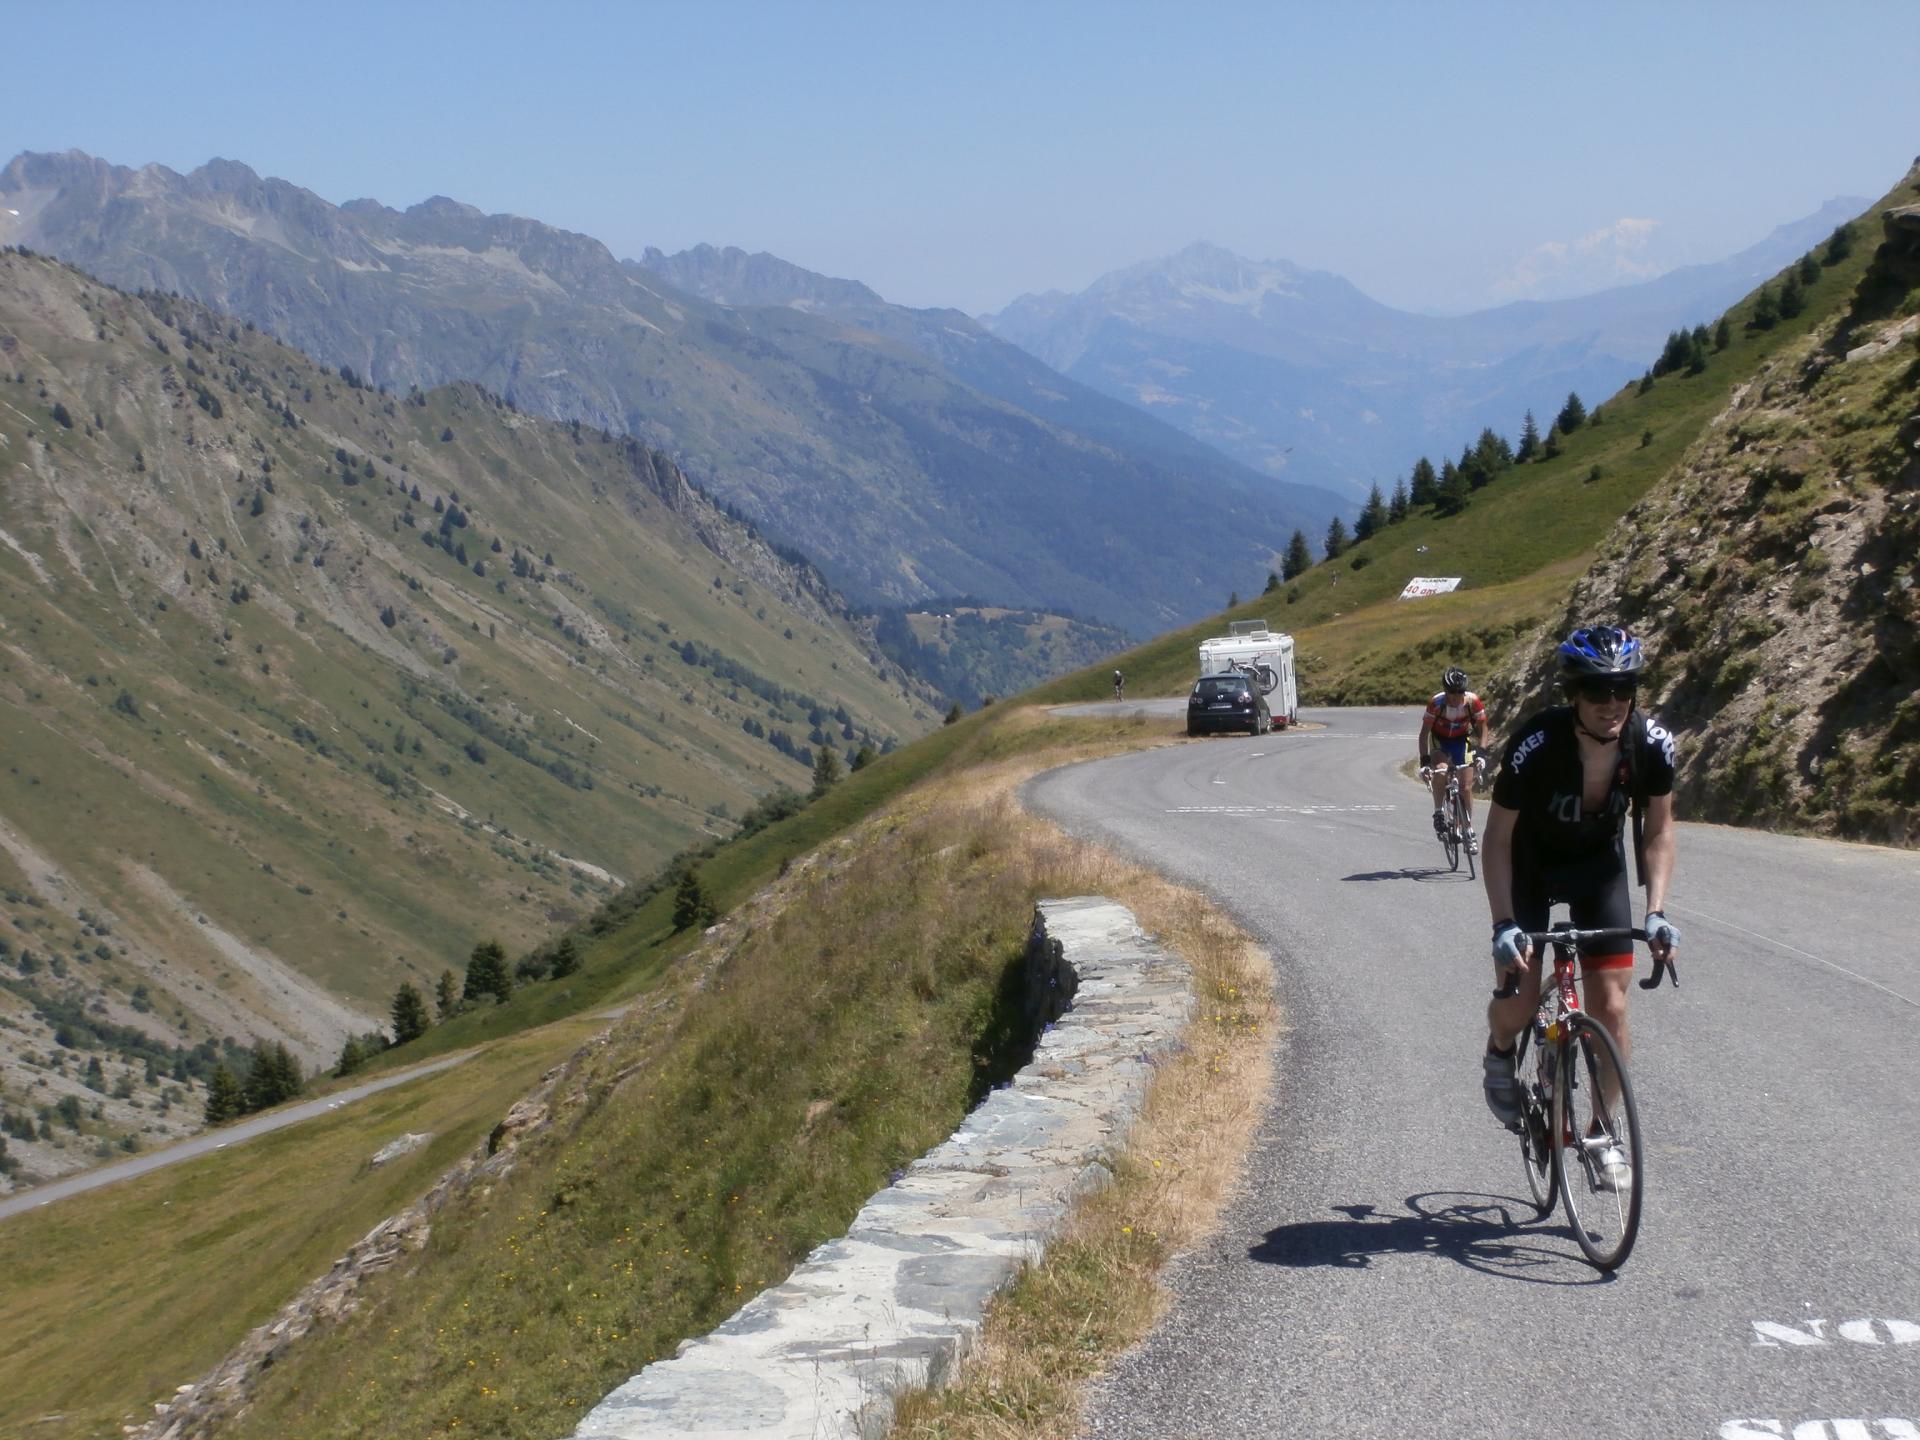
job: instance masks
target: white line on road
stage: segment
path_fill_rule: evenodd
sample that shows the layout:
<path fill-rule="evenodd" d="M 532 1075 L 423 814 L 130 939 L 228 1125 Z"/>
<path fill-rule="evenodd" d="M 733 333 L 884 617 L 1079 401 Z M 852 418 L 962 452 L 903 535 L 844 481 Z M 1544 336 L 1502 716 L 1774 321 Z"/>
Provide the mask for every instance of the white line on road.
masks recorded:
<path fill-rule="evenodd" d="M 1290 805 L 1277 803 L 1260 805 L 1201 805 L 1173 807 L 1163 812 L 1169 814 L 1218 814 L 1241 815 L 1273 814 L 1321 815 L 1343 813 L 1366 813 L 1391 812 L 1401 808 L 1395 805 Z"/>
<path fill-rule="evenodd" d="M 1910 1006 L 1920 1009 L 1920 1002 L 1889 987 L 1834 962 L 1763 934 L 1691 907 L 1685 907 L 1669 902 L 1670 908 L 1688 915 L 1696 916 L 1713 924 L 1721 925 L 1742 935 L 1772 946 L 1777 949 L 1802 957 L 1862 983 Z"/>

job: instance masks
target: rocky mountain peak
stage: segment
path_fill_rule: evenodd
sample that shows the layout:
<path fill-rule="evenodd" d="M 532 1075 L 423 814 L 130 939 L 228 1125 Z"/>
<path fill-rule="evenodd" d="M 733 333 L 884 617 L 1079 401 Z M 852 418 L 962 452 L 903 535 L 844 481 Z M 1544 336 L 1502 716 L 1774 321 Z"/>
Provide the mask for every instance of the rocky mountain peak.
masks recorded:
<path fill-rule="evenodd" d="M 862 283 L 815 273 L 766 252 L 749 253 L 735 246 L 719 247 L 704 243 L 670 256 L 655 247 L 647 247 L 639 262 L 626 261 L 627 267 L 643 269 L 683 291 L 727 305 L 781 305 L 812 311 L 856 311 L 885 304 L 882 298 Z"/>

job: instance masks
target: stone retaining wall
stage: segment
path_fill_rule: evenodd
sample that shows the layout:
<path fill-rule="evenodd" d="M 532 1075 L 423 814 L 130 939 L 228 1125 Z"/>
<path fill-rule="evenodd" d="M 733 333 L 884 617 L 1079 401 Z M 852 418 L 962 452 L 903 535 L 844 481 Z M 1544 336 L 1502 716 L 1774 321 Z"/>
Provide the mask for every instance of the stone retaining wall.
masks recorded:
<path fill-rule="evenodd" d="M 604 1399 L 573 1432 L 578 1440 L 652 1440 L 671 1436 L 726 1440 L 847 1440 L 884 1434 L 896 1394 L 914 1386 L 945 1383 L 981 1326 L 986 1305 L 1025 1262 L 1038 1258 L 1077 1194 L 1110 1178 L 1104 1160 L 1119 1146 L 1139 1108 L 1156 1060 L 1175 1044 L 1192 1005 L 1187 969 L 1145 938 L 1128 909 L 1102 898 L 1044 901 L 1037 910 L 1027 956 L 1031 1020 L 1043 1029 L 1032 1061 L 967 1117 L 958 1131 L 865 1205 L 845 1237 L 820 1246 L 781 1284 L 762 1293 L 708 1336 L 682 1343 L 675 1358 L 650 1365 Z"/>

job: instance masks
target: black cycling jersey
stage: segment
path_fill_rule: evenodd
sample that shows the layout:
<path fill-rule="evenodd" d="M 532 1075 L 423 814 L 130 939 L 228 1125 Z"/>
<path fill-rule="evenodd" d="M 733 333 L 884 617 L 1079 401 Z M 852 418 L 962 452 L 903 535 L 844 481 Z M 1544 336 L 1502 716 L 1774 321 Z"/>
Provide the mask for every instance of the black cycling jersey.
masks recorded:
<path fill-rule="evenodd" d="M 1516 869 L 1579 870 L 1598 880 L 1598 872 L 1624 867 L 1621 833 L 1631 800 L 1672 794 L 1675 775 L 1675 750 L 1672 735 L 1638 709 L 1631 711 L 1622 732 L 1616 778 L 1604 810 L 1588 814 L 1583 801 L 1583 772 L 1572 707 L 1562 705 L 1539 712 L 1516 729 L 1506 745 L 1492 794 L 1493 803 L 1518 812 L 1513 842 Z"/>

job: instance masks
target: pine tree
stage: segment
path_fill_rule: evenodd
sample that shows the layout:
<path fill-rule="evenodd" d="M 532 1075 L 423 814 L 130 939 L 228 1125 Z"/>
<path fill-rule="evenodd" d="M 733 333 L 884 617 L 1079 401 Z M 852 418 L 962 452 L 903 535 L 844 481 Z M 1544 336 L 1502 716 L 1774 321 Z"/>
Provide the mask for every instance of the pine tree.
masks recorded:
<path fill-rule="evenodd" d="M 1792 319 L 1799 315 L 1804 309 L 1805 304 L 1803 287 L 1797 273 L 1790 270 L 1781 285 L 1778 304 L 1779 312 L 1783 319 Z"/>
<path fill-rule="evenodd" d="M 476 1001 L 490 997 L 503 1002 L 511 996 L 512 980 L 507 967 L 505 951 L 500 942 L 489 940 L 477 944 L 471 954 L 467 968 L 463 1000 Z"/>
<path fill-rule="evenodd" d="M 1403 522 L 1409 511 L 1409 495 L 1404 478 L 1398 478 L 1388 507 L 1389 524 L 1397 524 Z"/>
<path fill-rule="evenodd" d="M 1529 409 L 1525 414 L 1521 439 L 1514 457 L 1516 463 L 1526 463 L 1535 457 L 1540 447 L 1540 435 L 1534 413 Z"/>
<path fill-rule="evenodd" d="M 1542 459 L 1549 461 L 1555 459 L 1562 453 L 1561 433 L 1557 425 L 1550 428 L 1543 443 L 1542 452 Z"/>
<path fill-rule="evenodd" d="M 1514 460 L 1512 448 L 1505 439 L 1487 426 L 1482 431 L 1472 450 L 1473 467 L 1480 478 L 1473 481 L 1475 488 L 1495 480 L 1512 467 Z"/>
<path fill-rule="evenodd" d="M 349 1036 L 344 1043 L 334 1070 L 335 1078 L 343 1078 L 352 1074 L 364 1064 L 367 1057 L 365 1047 L 359 1036 Z"/>
<path fill-rule="evenodd" d="M 1811 251 L 1802 256 L 1798 264 L 1796 273 L 1803 286 L 1815 284 L 1819 279 L 1821 272 L 1820 264 Z"/>
<path fill-rule="evenodd" d="M 1371 485 L 1369 496 L 1356 522 L 1354 534 L 1357 541 L 1363 541 L 1378 533 L 1389 523 L 1386 503 L 1376 482 Z"/>
<path fill-rule="evenodd" d="M 1781 307 L 1771 287 L 1763 287 L 1756 298 L 1750 322 L 1751 327 L 1764 331 L 1769 330 L 1775 326 L 1781 317 Z"/>
<path fill-rule="evenodd" d="M 705 928 L 714 922 L 716 913 L 710 900 L 706 896 L 695 869 L 690 867 L 684 871 L 676 892 L 673 916 L 674 930 L 678 932 L 692 927 Z"/>
<path fill-rule="evenodd" d="M 1263 595 L 1271 594 L 1277 592 L 1281 586 L 1280 576 L 1277 572 L 1270 570 L 1262 591 Z"/>
<path fill-rule="evenodd" d="M 450 969 L 444 969 L 436 984 L 436 1004 L 439 1016 L 443 1020 L 453 1014 L 459 1003 L 458 983 L 454 974 Z"/>
<path fill-rule="evenodd" d="M 1429 460 L 1423 456 L 1415 464 L 1411 472 L 1410 491 L 1410 505 L 1417 507 L 1431 506 L 1437 498 L 1439 489 L 1438 481 L 1434 468 Z"/>
<path fill-rule="evenodd" d="M 298 1062 L 282 1042 L 271 1042 L 256 1046 L 244 1086 L 246 1110 L 256 1111 L 282 1103 L 298 1095 L 304 1084 Z"/>
<path fill-rule="evenodd" d="M 1449 463 L 1444 469 L 1435 508 L 1438 515 L 1447 516 L 1459 514 L 1467 507 L 1472 487 L 1467 473 Z"/>
<path fill-rule="evenodd" d="M 208 1088 L 205 1106 L 205 1122 L 209 1125 L 223 1124 L 238 1117 L 244 1110 L 244 1096 L 239 1080 L 225 1062 L 217 1063 L 208 1079 Z"/>
<path fill-rule="evenodd" d="M 1286 581 L 1292 581 L 1311 567 L 1314 562 L 1307 539 L 1301 529 L 1295 529 L 1283 557 L 1281 577 Z"/>
<path fill-rule="evenodd" d="M 581 966 L 581 958 L 578 946 L 571 934 L 562 936 L 555 946 L 553 953 L 551 975 L 557 979 L 567 977 L 577 972 Z"/>
<path fill-rule="evenodd" d="M 1562 435 L 1569 435 L 1587 421 L 1587 412 L 1577 393 L 1570 392 L 1566 402 L 1556 419 L 1555 426 Z"/>
<path fill-rule="evenodd" d="M 1823 263 L 1829 266 L 1837 264 L 1849 257 L 1852 251 L 1852 232 L 1849 225 L 1844 223 L 1837 226 L 1827 242 Z"/>
<path fill-rule="evenodd" d="M 1713 335 L 1713 349 L 1717 352 L 1725 350 L 1731 342 L 1732 332 L 1729 318 L 1724 313 L 1716 325 Z"/>
<path fill-rule="evenodd" d="M 1683 330 L 1676 330 L 1669 333 L 1661 354 L 1654 364 L 1651 373 L 1657 377 L 1672 373 L 1684 367 L 1688 361 L 1690 349 L 1687 333 Z"/>
<path fill-rule="evenodd" d="M 1644 395 L 1654 388 L 1654 373 L 1649 369 L 1643 376 L 1638 386 L 1637 394 Z"/>
<path fill-rule="evenodd" d="M 817 749 L 813 764 L 813 779 L 809 799 L 816 800 L 824 796 L 842 776 L 841 762 L 835 750 L 829 745 L 822 744 Z"/>
<path fill-rule="evenodd" d="M 403 982 L 396 992 L 391 1004 L 391 1015 L 395 1045 L 404 1044 L 424 1034 L 431 1024 L 425 1000 L 418 989 L 410 982 Z"/>
<path fill-rule="evenodd" d="M 943 725 L 951 725 L 958 722 L 963 716 L 962 706 L 957 701 L 951 704 L 943 719 Z"/>
<path fill-rule="evenodd" d="M 1330 523 L 1324 542 L 1324 555 L 1329 560 L 1335 559 L 1349 547 L 1349 534 L 1343 520 L 1339 516 L 1335 516 Z"/>

